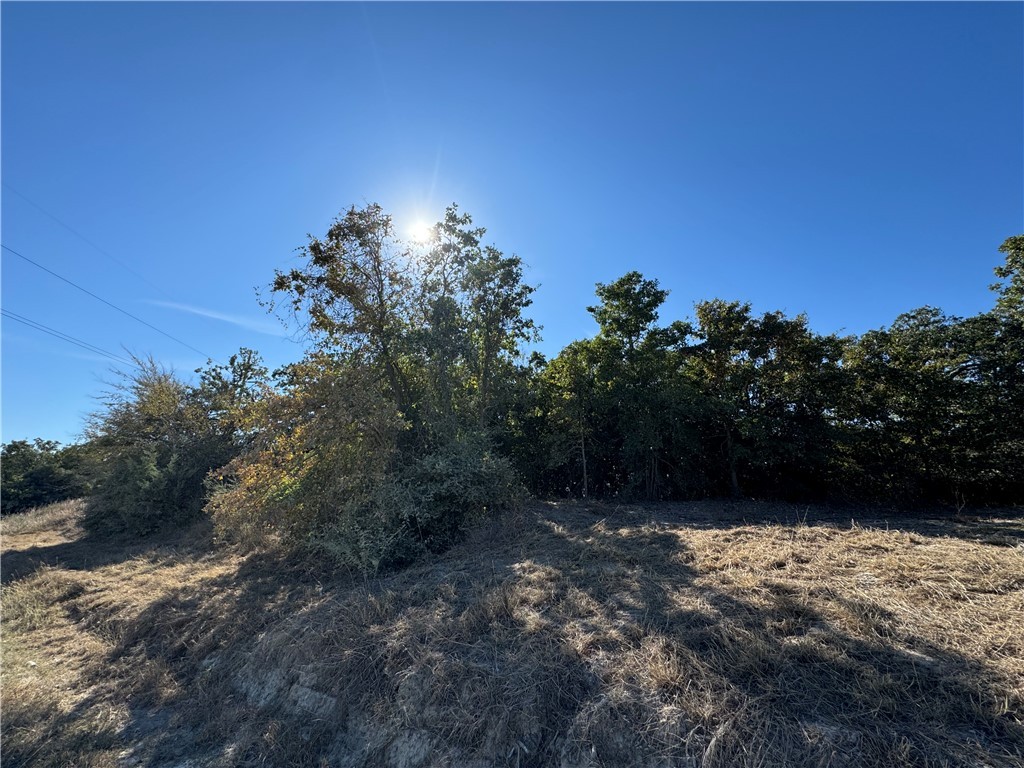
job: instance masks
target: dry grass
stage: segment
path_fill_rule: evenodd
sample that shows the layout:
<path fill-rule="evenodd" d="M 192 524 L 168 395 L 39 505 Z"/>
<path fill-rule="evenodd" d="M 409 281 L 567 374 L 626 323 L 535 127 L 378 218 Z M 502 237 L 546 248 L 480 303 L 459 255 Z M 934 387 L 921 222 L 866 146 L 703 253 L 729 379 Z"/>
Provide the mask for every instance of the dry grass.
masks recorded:
<path fill-rule="evenodd" d="M 84 500 L 76 499 L 57 503 L 22 513 L 6 515 L 0 518 L 0 537 L 5 539 L 31 534 L 37 536 L 48 534 L 58 536 L 65 534 L 78 527 L 85 505 Z"/>
<path fill-rule="evenodd" d="M 537 505 L 518 519 L 475 531 L 471 540 L 439 560 L 372 581 L 353 580 L 266 552 L 244 556 L 210 549 L 203 530 L 143 547 L 89 541 L 51 509 L 31 513 L 57 523 L 57 533 L 33 522 L 4 541 L 4 561 L 13 557 L 19 568 L 4 589 L 4 765 L 162 766 L 297 765 L 482 768 L 486 766 L 785 766 L 1024 765 L 1024 529 L 1019 520 L 881 520 L 782 507 L 700 504 L 643 508 Z"/>

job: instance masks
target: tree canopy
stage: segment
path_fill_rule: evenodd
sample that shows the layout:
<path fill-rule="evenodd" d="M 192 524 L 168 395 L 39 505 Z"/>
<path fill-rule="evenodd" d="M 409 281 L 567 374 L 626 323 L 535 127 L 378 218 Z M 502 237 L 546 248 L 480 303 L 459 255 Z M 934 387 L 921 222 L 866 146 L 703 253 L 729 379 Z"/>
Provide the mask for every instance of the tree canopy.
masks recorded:
<path fill-rule="evenodd" d="M 328 554 L 342 564 L 368 570 L 395 565 L 454 543 L 471 520 L 512 506 L 525 494 L 649 500 L 719 496 L 921 504 L 1018 504 L 1024 497 L 1024 234 L 1004 241 L 991 310 L 963 319 L 926 306 L 898 315 L 891 325 L 856 336 L 817 333 L 804 315 L 754 311 L 750 303 L 715 298 L 697 302 L 690 317 L 661 321 L 668 290 L 635 270 L 595 287 L 595 335 L 574 341 L 550 361 L 527 349 L 540 332 L 528 314 L 535 288 L 525 281 L 522 261 L 483 241 L 487 231 L 452 204 L 424 242 L 403 243 L 380 205 L 346 210 L 321 237 L 309 236 L 297 267 L 273 275 L 266 303 L 309 342 L 301 359 L 270 373 L 253 350 L 242 350 L 225 365 L 207 365 L 191 385 L 151 360 L 135 360 L 137 370 L 114 387 L 88 426 L 89 478 L 80 479 L 78 450 L 18 442 L 4 446 L 4 510 L 11 511 L 93 487 L 91 519 L 141 532 L 211 512 L 221 536 L 277 540 Z"/>

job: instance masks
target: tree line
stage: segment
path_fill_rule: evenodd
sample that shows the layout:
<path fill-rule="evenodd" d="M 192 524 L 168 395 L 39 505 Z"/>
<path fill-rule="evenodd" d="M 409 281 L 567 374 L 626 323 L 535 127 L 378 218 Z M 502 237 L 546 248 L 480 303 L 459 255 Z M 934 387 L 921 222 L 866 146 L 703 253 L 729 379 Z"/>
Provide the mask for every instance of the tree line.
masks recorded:
<path fill-rule="evenodd" d="M 642 500 L 689 499 L 713 496 L 918 505 L 1013 505 L 1024 500 L 1024 235 L 1005 240 L 990 310 L 964 319 L 928 306 L 899 315 L 890 326 L 855 336 L 815 333 L 804 316 L 754 312 L 748 303 L 718 299 L 698 302 L 691 317 L 663 322 L 659 315 L 669 291 L 634 270 L 596 289 L 594 336 L 573 342 L 551 360 L 528 350 L 539 334 L 528 313 L 534 288 L 525 282 L 522 261 L 482 242 L 486 231 L 452 205 L 424 243 L 404 243 L 379 205 L 345 211 L 322 237 L 309 237 L 297 267 L 274 274 L 263 301 L 307 339 L 303 359 L 270 373 L 253 350 L 242 350 L 225 365 L 207 365 L 191 385 L 151 360 L 140 360 L 89 421 L 80 453 L 87 454 L 90 524 L 144 531 L 211 513 L 221 536 L 256 541 L 270 539 L 321 551 L 342 564 L 371 571 L 449 547 L 473 519 L 514 506 L 525 495 Z M 4 511 L 28 475 L 9 470 L 4 446 Z"/>

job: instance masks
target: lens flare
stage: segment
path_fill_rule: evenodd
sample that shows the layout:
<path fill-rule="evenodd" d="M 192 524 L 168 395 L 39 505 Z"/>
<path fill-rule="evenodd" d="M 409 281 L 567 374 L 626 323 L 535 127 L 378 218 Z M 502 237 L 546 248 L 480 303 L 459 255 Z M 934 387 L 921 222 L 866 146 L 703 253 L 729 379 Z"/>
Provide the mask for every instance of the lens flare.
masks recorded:
<path fill-rule="evenodd" d="M 433 226 L 425 221 L 421 220 L 415 223 L 410 229 L 410 234 L 413 241 L 421 244 L 429 242 L 433 236 Z"/>

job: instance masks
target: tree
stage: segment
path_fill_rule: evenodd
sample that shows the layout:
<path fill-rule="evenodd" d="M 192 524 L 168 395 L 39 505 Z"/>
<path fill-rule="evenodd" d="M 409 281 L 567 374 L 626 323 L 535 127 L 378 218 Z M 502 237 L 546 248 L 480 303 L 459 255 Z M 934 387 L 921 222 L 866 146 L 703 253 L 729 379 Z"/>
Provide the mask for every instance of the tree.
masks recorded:
<path fill-rule="evenodd" d="M 689 331 L 687 324 L 676 322 L 663 329 L 657 326 L 658 310 L 669 293 L 634 271 L 609 284 L 597 284 L 596 293 L 601 302 L 588 308 L 600 327 L 595 338 L 574 342 L 551 362 L 541 379 L 547 391 L 547 443 L 551 465 L 568 476 L 563 486 L 591 495 L 624 495 L 651 500 L 694 490 L 693 391 L 680 374 L 681 356 Z"/>
<path fill-rule="evenodd" d="M 211 422 L 210 427 L 235 449 L 241 449 L 254 435 L 244 424 L 247 411 L 269 394 L 269 372 L 256 350 L 241 348 L 239 352 L 230 356 L 227 364 L 211 364 L 195 371 L 200 377 L 199 385 L 194 390 L 195 398 Z"/>
<path fill-rule="evenodd" d="M 597 424 L 595 404 L 595 389 L 596 371 L 590 355 L 589 342 L 577 341 L 569 345 L 546 367 L 538 384 L 545 389 L 544 431 L 549 468 L 567 469 L 565 480 L 554 485 L 558 492 L 577 490 L 584 499 L 592 494 L 593 458 L 588 468 L 588 453 L 593 454 L 593 445 Z"/>
<path fill-rule="evenodd" d="M 744 418 L 749 412 L 747 399 L 753 375 L 753 365 L 748 352 L 755 333 L 749 304 L 714 300 L 696 304 L 697 325 L 693 333 L 699 342 L 692 351 L 687 369 L 705 395 L 708 415 L 715 431 L 720 430 L 722 451 L 728 468 L 729 488 L 733 497 L 741 495 L 738 464 L 743 453 L 739 440 Z"/>
<path fill-rule="evenodd" d="M 852 409 L 845 411 L 848 425 L 858 444 L 856 451 L 864 485 L 876 496 L 908 503 L 939 500 L 951 503 L 969 497 L 978 502 L 1006 481 L 996 483 L 1021 436 L 1019 407 L 1024 407 L 1021 367 L 1021 336 L 1010 316 L 992 313 L 965 319 L 947 316 L 937 309 L 928 306 L 899 316 L 891 328 L 868 332 L 849 348 L 846 366 L 851 377 Z"/>
<path fill-rule="evenodd" d="M 962 320 L 957 326 L 955 338 L 962 355 L 961 362 L 955 373 L 965 384 L 960 406 L 963 416 L 957 432 L 948 435 L 959 442 L 960 470 L 957 481 L 962 498 L 975 503 L 1018 503 L 1024 496 L 1024 360 L 1024 318 L 998 310 Z"/>
<path fill-rule="evenodd" d="M 617 342 L 631 354 L 658 320 L 658 309 L 668 296 L 668 292 L 659 288 L 657 280 L 646 280 L 638 271 L 631 271 L 612 283 L 606 284 L 597 283 L 596 294 L 602 303 L 587 308 L 598 323 L 601 336 Z"/>
<path fill-rule="evenodd" d="M 63 447 L 57 442 L 37 438 L 33 441 L 17 440 L 4 444 L 0 456 L 0 496 L 3 514 L 22 512 L 35 507 L 85 495 L 90 487 L 87 447 L 76 445 Z"/>
<path fill-rule="evenodd" d="M 692 333 L 698 342 L 687 351 L 686 371 L 704 396 L 705 425 L 711 441 L 708 453 L 720 453 L 724 457 L 729 491 L 733 497 L 742 495 L 745 483 L 752 492 L 763 495 L 797 496 L 822 492 L 831 459 L 834 431 L 830 414 L 841 391 L 843 340 L 835 336 L 820 337 L 809 330 L 806 316 L 788 318 L 780 312 L 769 312 L 755 318 L 749 304 L 714 300 L 696 304 L 697 323 Z"/>
<path fill-rule="evenodd" d="M 476 397 L 475 408 L 479 427 L 485 429 L 493 422 L 493 406 L 503 374 L 507 383 L 516 358 L 520 355 L 519 343 L 537 339 L 537 330 L 532 320 L 523 314 L 532 302 L 531 296 L 535 288 L 524 283 L 521 260 L 515 256 L 508 257 L 493 247 L 487 247 L 480 256 L 469 264 L 464 280 L 468 301 L 468 331 L 473 353 L 468 362 L 475 383 Z"/>
<path fill-rule="evenodd" d="M 1024 235 L 1018 235 L 1006 239 L 998 250 L 1005 255 L 1005 262 L 994 269 L 996 276 L 1006 282 L 998 282 L 989 287 L 998 294 L 996 306 L 996 311 L 1019 320 L 1024 319 Z"/>
<path fill-rule="evenodd" d="M 311 237 L 303 252 L 307 259 L 305 266 L 276 274 L 271 291 L 282 294 L 297 317 L 304 316 L 308 331 L 319 347 L 343 355 L 354 365 L 367 365 L 380 371 L 401 414 L 412 424 L 411 435 L 416 443 L 450 440 L 471 425 L 484 430 L 490 426 L 500 380 L 509 375 L 521 342 L 534 338 L 536 328 L 524 312 L 530 305 L 533 288 L 524 284 L 520 259 L 479 243 L 486 230 L 472 225 L 472 218 L 450 205 L 426 246 L 415 250 L 395 237 L 390 217 L 376 204 L 352 210 L 334 222 L 325 239 Z"/>
<path fill-rule="evenodd" d="M 472 355 L 468 330 L 468 303 L 466 285 L 469 266 L 481 258 L 480 240 L 486 232 L 482 227 L 473 227 L 471 215 L 459 212 L 454 204 L 446 209 L 444 219 L 436 224 L 426 245 L 416 256 L 421 268 L 419 278 L 419 300 L 421 320 L 414 323 L 410 336 L 411 345 L 423 356 L 426 382 L 421 389 L 421 407 L 425 412 L 425 419 L 435 439 L 441 442 L 457 438 L 469 406 L 467 388 L 460 369 Z"/>
<path fill-rule="evenodd" d="M 283 294 L 294 315 L 319 347 L 331 349 L 380 371 L 388 383 L 390 394 L 406 418 L 412 418 L 412 387 L 402 363 L 414 311 L 413 298 L 414 275 L 408 248 L 395 237 L 391 217 L 374 203 L 362 209 L 352 208 L 334 222 L 323 239 L 310 236 L 307 244 L 302 250 L 307 262 L 304 267 L 276 273 L 271 292 Z"/>
<path fill-rule="evenodd" d="M 207 473 L 228 463 L 246 441 L 242 430 L 243 410 L 264 393 L 266 372 L 255 353 L 244 349 L 225 366 L 211 365 L 200 373 L 200 385 L 192 387 L 152 359 L 135 359 L 136 371 L 123 374 L 107 393 L 102 408 L 91 416 L 85 431 L 99 458 L 99 472 L 94 495 L 90 498 L 86 518 L 86 525 L 95 529 L 121 529 L 140 535 L 168 525 L 181 525 L 197 518 L 205 502 Z"/>
<path fill-rule="evenodd" d="M 473 226 L 472 218 L 450 205 L 427 243 L 414 247 L 401 242 L 394 234 L 390 217 L 375 204 L 338 217 L 324 238 L 309 237 L 302 266 L 276 274 L 271 289 L 303 326 L 314 345 L 303 361 L 280 372 L 280 395 L 268 399 L 249 428 L 258 438 L 224 473 L 227 483 L 209 505 L 225 529 L 256 521 L 255 527 L 282 532 L 292 545 L 319 548 L 344 564 L 370 571 L 452 543 L 472 517 L 506 504 L 497 495 L 518 484 L 510 464 L 492 448 L 509 434 L 508 407 L 522 372 L 517 366 L 520 342 L 533 336 L 534 324 L 524 316 L 533 289 L 522 282 L 521 260 L 479 243 L 485 229 Z"/>

